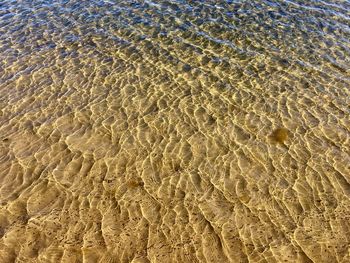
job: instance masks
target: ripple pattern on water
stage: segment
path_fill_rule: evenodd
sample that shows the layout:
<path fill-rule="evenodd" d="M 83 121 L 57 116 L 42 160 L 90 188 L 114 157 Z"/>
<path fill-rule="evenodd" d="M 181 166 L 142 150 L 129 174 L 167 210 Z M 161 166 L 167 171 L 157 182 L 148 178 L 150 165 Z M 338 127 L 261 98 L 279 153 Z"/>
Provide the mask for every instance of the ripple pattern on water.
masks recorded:
<path fill-rule="evenodd" d="M 63 0 L 55 1 L 5 0 L 0 3 L 0 262 L 189 262 L 349 262 L 350 224 L 350 2 L 341 0 L 321 1 L 253 1 L 227 0 L 185 1 L 179 0 L 141 1 L 93 0 L 89 1 Z"/>

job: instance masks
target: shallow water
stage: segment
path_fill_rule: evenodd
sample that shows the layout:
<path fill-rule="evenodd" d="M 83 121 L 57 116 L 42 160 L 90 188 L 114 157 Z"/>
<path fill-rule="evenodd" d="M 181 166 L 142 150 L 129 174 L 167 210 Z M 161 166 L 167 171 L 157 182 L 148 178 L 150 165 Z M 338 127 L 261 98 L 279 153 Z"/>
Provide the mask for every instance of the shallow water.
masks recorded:
<path fill-rule="evenodd" d="M 330 1 L 139 1 L 59 1 L 0 1 L 0 256 L 1 262 L 235 262 L 350 262 L 350 25 L 350 2 L 346 0 Z"/>

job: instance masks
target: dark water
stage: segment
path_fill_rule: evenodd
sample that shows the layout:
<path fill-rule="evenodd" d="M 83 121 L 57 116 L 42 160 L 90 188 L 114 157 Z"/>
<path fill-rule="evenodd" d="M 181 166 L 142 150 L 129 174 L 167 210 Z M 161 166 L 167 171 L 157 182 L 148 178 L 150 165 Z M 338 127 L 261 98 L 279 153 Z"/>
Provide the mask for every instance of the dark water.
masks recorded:
<path fill-rule="evenodd" d="M 0 2 L 0 262 L 297 262 L 349 262 L 350 210 L 350 1 L 21 1 L 4 1 Z"/>

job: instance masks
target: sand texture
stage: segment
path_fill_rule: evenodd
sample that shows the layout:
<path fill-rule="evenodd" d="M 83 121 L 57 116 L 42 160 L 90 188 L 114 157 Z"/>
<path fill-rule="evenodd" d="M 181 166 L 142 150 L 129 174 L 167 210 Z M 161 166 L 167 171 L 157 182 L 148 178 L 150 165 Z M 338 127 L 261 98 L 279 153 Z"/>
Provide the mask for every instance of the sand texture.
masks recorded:
<path fill-rule="evenodd" d="M 168 263 L 225 262 L 240 263 L 256 262 L 263 263 L 350 263 L 350 53 L 350 2 L 337 0 L 327 1 L 179 1 L 121 1 L 103 0 L 15 1 L 5 0 L 0 2 L 0 263 L 57 263 Z"/>

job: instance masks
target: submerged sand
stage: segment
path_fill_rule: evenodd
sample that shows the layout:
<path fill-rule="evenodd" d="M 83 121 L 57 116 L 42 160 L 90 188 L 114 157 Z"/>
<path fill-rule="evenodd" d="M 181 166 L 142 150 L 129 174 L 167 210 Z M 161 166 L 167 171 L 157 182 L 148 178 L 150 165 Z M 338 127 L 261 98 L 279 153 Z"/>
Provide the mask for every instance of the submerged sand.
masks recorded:
<path fill-rule="evenodd" d="M 273 5 L 260 8 L 241 3 L 241 9 L 265 16 L 259 22 L 250 19 L 252 14 L 239 13 L 235 26 L 231 28 L 222 21 L 199 24 L 195 15 L 174 13 L 170 10 L 159 13 L 157 4 L 146 7 L 142 12 L 131 4 L 111 4 L 101 1 L 98 8 L 92 3 L 73 2 L 37 6 L 29 14 L 22 10 L 31 5 L 31 1 L 15 4 L 6 1 L 0 17 L 0 54 L 2 62 L 0 69 L 0 262 L 162 262 L 315 262 L 319 263 L 350 262 L 350 117 L 349 44 L 340 26 L 334 31 L 321 34 L 310 29 L 306 37 L 301 29 L 288 30 L 282 25 L 264 29 L 271 21 L 266 18 L 267 9 L 278 12 Z M 130 22 L 125 25 L 113 14 L 124 7 L 140 15 L 149 14 L 161 27 L 130 23 L 137 18 L 122 12 L 118 15 Z M 210 9 L 212 13 L 203 12 L 202 16 L 214 14 L 225 16 L 223 10 L 193 2 L 194 7 Z M 103 14 L 107 22 L 81 17 L 87 10 Z M 184 18 L 197 26 L 193 29 L 177 30 Z M 17 10 L 17 15 L 7 18 L 4 10 Z M 221 3 L 226 10 L 233 10 Z"/>

